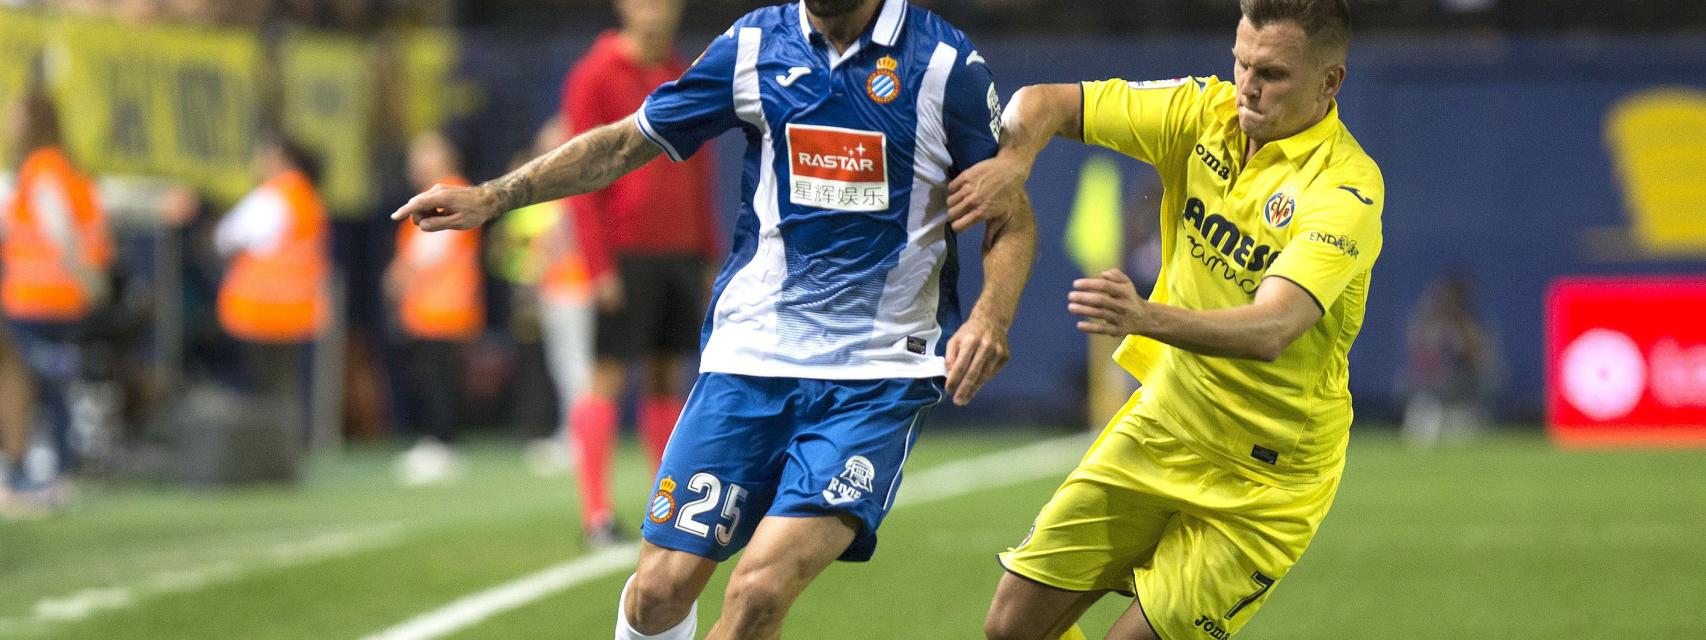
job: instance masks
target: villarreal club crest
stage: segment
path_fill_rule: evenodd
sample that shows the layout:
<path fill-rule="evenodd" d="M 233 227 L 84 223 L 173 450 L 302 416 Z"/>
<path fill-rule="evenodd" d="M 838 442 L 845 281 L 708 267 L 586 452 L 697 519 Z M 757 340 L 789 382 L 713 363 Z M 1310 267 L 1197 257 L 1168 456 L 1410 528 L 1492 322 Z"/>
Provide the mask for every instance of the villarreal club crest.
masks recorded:
<path fill-rule="evenodd" d="M 885 56 L 877 61 L 877 67 L 869 76 L 867 82 L 867 94 L 874 101 L 880 104 L 887 104 L 895 100 L 900 95 L 900 79 L 895 71 L 898 67 L 898 62 L 890 56 Z"/>
<path fill-rule="evenodd" d="M 1274 194 L 1268 199 L 1264 207 L 1264 217 L 1267 223 L 1276 228 L 1285 228 L 1292 220 L 1296 207 L 1295 199 L 1282 191 Z"/>

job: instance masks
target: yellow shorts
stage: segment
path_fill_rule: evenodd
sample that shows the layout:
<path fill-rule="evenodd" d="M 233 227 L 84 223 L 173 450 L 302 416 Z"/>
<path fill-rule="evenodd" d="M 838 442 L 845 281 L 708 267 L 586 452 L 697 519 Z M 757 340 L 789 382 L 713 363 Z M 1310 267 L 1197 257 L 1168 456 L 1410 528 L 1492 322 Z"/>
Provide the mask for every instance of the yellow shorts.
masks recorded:
<path fill-rule="evenodd" d="M 1269 486 L 1211 463 L 1173 437 L 1157 421 L 1134 411 L 1137 395 L 1113 419 L 1076 468 L 1041 511 L 1025 541 L 998 556 L 1006 570 L 1043 584 L 1070 591 L 1114 591 L 1137 597 L 1153 630 L 1164 640 L 1207 638 L 1225 640 L 1244 626 L 1304 552 L 1333 500 L 1340 474 L 1335 471 L 1306 486 Z"/>

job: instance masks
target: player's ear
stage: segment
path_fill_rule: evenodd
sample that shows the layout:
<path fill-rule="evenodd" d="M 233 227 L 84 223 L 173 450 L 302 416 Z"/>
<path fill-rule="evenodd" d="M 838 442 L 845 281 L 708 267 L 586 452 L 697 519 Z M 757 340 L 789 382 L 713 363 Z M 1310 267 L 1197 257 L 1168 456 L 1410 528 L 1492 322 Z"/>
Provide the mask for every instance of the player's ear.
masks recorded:
<path fill-rule="evenodd" d="M 1329 65 L 1325 71 L 1322 87 L 1322 94 L 1324 99 L 1329 100 L 1334 99 L 1342 87 L 1346 72 L 1346 66 L 1342 63 L 1334 63 Z"/>

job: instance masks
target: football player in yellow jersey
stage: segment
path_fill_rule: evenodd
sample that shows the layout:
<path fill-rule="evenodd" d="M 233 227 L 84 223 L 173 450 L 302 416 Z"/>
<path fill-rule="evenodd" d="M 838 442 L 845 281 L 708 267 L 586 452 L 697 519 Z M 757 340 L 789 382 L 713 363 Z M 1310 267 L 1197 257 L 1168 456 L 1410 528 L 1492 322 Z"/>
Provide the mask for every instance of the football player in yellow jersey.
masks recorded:
<path fill-rule="evenodd" d="M 1329 508 L 1341 475 L 1351 416 L 1346 356 L 1362 322 L 1371 268 L 1382 247 L 1380 216 L 1385 196 L 1380 171 L 1340 122 L 1335 98 L 1345 77 L 1350 23 L 1345 0 L 1242 0 L 1230 83 L 1210 76 L 1146 82 L 1111 81 L 1025 87 L 1015 96 L 1005 116 L 999 156 L 967 171 L 951 185 L 950 206 L 958 227 L 1003 214 L 986 206 L 1021 188 L 1037 155 L 1053 135 L 1108 147 L 1154 165 L 1162 178 L 1163 269 L 1153 295 L 1144 301 L 1124 274 L 1114 270 L 1076 282 L 1067 304 L 1081 331 L 1126 337 L 1115 358 L 1143 383 L 1039 514 L 1024 543 L 998 556 L 1005 570 L 984 626 L 989 638 L 1054 638 L 1079 631 L 1073 623 L 1092 603 L 1111 590 L 1136 597 L 1108 638 L 1229 639 L 1247 623 L 1302 555 Z"/>

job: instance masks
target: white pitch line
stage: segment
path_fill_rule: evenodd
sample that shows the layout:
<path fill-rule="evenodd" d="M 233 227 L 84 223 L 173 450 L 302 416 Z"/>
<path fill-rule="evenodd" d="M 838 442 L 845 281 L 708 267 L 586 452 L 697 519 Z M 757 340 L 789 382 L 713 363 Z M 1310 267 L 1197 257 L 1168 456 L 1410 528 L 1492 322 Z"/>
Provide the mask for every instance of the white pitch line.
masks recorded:
<path fill-rule="evenodd" d="M 563 563 L 466 597 L 382 631 L 367 636 L 362 640 L 434 640 L 478 624 L 499 614 L 531 603 L 558 592 L 631 568 L 637 558 L 639 546 L 634 543 L 608 549 Z M 1089 444 L 1087 436 L 1073 435 L 948 463 L 915 474 L 904 480 L 907 489 L 896 503 L 897 507 L 918 505 L 1063 474 L 1063 466 L 1075 462 Z"/>
<path fill-rule="evenodd" d="M 368 640 L 406 640 L 439 638 L 485 620 L 499 613 L 520 607 L 548 595 L 603 576 L 631 567 L 637 559 L 639 547 L 638 543 L 629 543 L 602 550 L 566 563 L 560 564 L 511 582 L 457 600 L 443 607 L 376 634 L 367 636 Z"/>
<path fill-rule="evenodd" d="M 42 598 L 35 602 L 30 616 L 19 618 L 0 618 L 0 634 L 8 635 L 43 630 L 47 625 L 84 619 L 99 612 L 130 607 L 146 597 L 201 590 L 216 584 L 231 582 L 260 570 L 288 568 L 323 560 L 350 555 L 397 543 L 403 538 L 404 528 L 398 523 L 384 523 L 355 529 L 327 532 L 302 540 L 276 543 L 261 550 L 257 557 L 244 560 L 224 559 L 185 568 L 154 572 L 136 584 L 83 589 L 63 596 Z"/>

